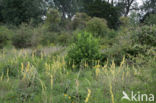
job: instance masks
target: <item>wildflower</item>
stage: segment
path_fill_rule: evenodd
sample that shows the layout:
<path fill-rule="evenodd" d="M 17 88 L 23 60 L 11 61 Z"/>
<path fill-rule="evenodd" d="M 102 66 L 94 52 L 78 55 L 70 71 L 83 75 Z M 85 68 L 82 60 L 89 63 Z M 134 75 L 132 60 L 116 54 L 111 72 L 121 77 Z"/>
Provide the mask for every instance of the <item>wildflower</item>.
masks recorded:
<path fill-rule="evenodd" d="M 65 94 L 64 93 L 64 97 L 67 97 L 69 95 Z"/>
<path fill-rule="evenodd" d="M 53 87 L 53 76 L 51 74 L 51 90 Z"/>
<path fill-rule="evenodd" d="M 114 103 L 114 95 L 112 89 L 112 84 L 110 82 L 110 91 L 112 102 L 113 103 Z"/>
<path fill-rule="evenodd" d="M 71 99 L 71 96 L 68 96 L 68 99 Z"/>
<path fill-rule="evenodd" d="M 88 68 L 88 64 L 85 60 L 85 67 Z"/>
<path fill-rule="evenodd" d="M 8 83 L 9 79 L 9 69 L 7 69 L 7 79 L 8 77 L 7 81 Z"/>
<path fill-rule="evenodd" d="M 122 67 L 125 62 L 125 57 L 123 57 L 123 59 L 121 63 L 120 64 L 120 69 Z"/>
<path fill-rule="evenodd" d="M 123 71 L 122 78 L 122 82 L 124 79 L 124 73 Z"/>
<path fill-rule="evenodd" d="M 85 100 L 85 103 L 87 103 L 89 100 L 91 94 L 91 90 L 89 88 L 88 90 L 88 94 Z"/>
<path fill-rule="evenodd" d="M 74 69 L 76 67 L 73 63 L 72 68 Z"/>
<path fill-rule="evenodd" d="M 100 71 L 100 69 L 98 67 L 96 70 L 96 77 L 99 75 Z"/>
<path fill-rule="evenodd" d="M 113 69 L 115 69 L 115 64 L 113 59 L 111 67 Z"/>
<path fill-rule="evenodd" d="M 24 68 L 24 66 L 22 62 L 21 64 L 21 72 L 23 72 Z"/>
<path fill-rule="evenodd" d="M 4 73 L 2 71 L 1 80 L 2 82 L 4 74 Z"/>

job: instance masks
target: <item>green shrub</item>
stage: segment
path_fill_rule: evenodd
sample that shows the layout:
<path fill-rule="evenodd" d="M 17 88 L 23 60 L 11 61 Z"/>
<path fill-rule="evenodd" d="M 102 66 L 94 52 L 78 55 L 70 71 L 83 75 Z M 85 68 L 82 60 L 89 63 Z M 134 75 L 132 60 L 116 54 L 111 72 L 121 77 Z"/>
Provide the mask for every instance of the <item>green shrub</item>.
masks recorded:
<path fill-rule="evenodd" d="M 154 26 L 144 26 L 140 28 L 137 30 L 136 31 L 133 35 L 135 36 L 131 38 L 136 38 L 134 40 L 134 44 L 135 42 L 140 44 L 143 45 L 156 46 L 156 25 L 152 25 Z"/>
<path fill-rule="evenodd" d="M 54 32 L 45 31 L 43 35 L 42 36 L 42 42 L 41 40 L 42 45 L 50 45 L 52 43 L 56 43 L 58 35 L 58 33 Z"/>
<path fill-rule="evenodd" d="M 46 27 L 47 25 L 48 30 L 53 31 L 59 31 L 59 24 L 61 21 L 61 17 L 58 10 L 54 9 L 49 9 L 47 13 L 47 18 L 45 22 Z"/>
<path fill-rule="evenodd" d="M 66 45 L 71 42 L 71 40 L 72 36 L 70 32 L 68 32 L 62 31 L 57 38 L 57 42 L 62 45 Z"/>
<path fill-rule="evenodd" d="M 149 17 L 146 18 L 144 22 L 146 23 L 144 24 L 151 25 L 156 25 L 156 14 L 150 14 Z"/>
<path fill-rule="evenodd" d="M 154 41 L 152 42 L 147 42 L 148 38 L 149 39 L 151 38 L 147 36 L 145 36 L 145 38 L 144 37 L 143 35 L 146 35 L 151 34 L 153 32 L 149 33 L 146 31 L 149 31 L 145 29 L 143 30 L 144 27 L 141 28 L 141 29 L 136 28 L 136 31 L 132 30 L 130 30 L 126 32 L 122 29 L 123 30 L 118 32 L 118 36 L 116 38 L 112 39 L 112 46 L 107 47 L 109 48 L 104 48 L 102 53 L 102 62 L 107 61 L 107 59 L 112 60 L 113 58 L 116 64 L 120 64 L 121 60 L 122 61 L 124 55 L 126 57 L 127 61 L 135 62 L 136 61 L 131 61 L 131 58 L 134 58 L 140 56 L 138 55 L 143 55 L 147 57 L 151 55 L 152 54 L 147 54 L 147 52 L 151 47 L 152 43 L 154 43 Z M 141 39 L 142 38 L 143 38 L 145 39 L 145 40 Z M 145 30 L 146 32 L 143 31 Z M 145 41 L 145 42 L 142 41 Z"/>
<path fill-rule="evenodd" d="M 126 27 L 130 25 L 130 19 L 127 17 L 120 17 L 120 20 L 121 26 Z"/>
<path fill-rule="evenodd" d="M 76 13 L 76 14 L 73 19 L 72 24 L 74 30 L 79 28 L 80 29 L 84 29 L 86 26 L 86 22 L 90 20 L 92 18 L 85 13 Z"/>
<path fill-rule="evenodd" d="M 97 37 L 100 36 L 102 37 L 107 36 L 108 32 L 108 30 L 107 21 L 104 19 L 99 18 L 95 17 L 93 18 L 87 22 L 86 30 L 89 32 L 90 32 L 95 36 Z"/>
<path fill-rule="evenodd" d="M 11 44 L 11 38 L 13 34 L 13 32 L 6 27 L 2 26 L 0 26 L 0 48 L 4 48 L 3 47 L 8 45 Z"/>
<path fill-rule="evenodd" d="M 43 27 L 42 26 L 38 26 L 38 27 L 32 29 L 32 34 L 31 41 L 31 45 L 32 47 L 36 47 L 41 44 L 42 36 L 45 32 Z"/>
<path fill-rule="evenodd" d="M 15 34 L 12 39 L 13 45 L 17 48 L 24 48 L 36 46 L 39 44 L 41 38 L 40 37 L 40 32 L 41 34 L 39 27 L 38 29 L 36 28 L 31 27 L 30 25 L 22 24 L 19 28 L 15 30 Z"/>
<path fill-rule="evenodd" d="M 90 65 L 91 67 L 92 65 L 92 61 L 94 60 L 98 60 L 100 55 L 99 51 L 99 47 L 98 40 L 92 36 L 93 35 L 87 32 L 81 32 L 83 33 L 79 33 L 77 36 L 75 43 L 73 44 L 69 50 L 66 59 L 67 57 L 67 62 L 70 67 L 73 65 L 77 66 L 75 67 L 80 67 L 81 64 L 86 63 Z"/>

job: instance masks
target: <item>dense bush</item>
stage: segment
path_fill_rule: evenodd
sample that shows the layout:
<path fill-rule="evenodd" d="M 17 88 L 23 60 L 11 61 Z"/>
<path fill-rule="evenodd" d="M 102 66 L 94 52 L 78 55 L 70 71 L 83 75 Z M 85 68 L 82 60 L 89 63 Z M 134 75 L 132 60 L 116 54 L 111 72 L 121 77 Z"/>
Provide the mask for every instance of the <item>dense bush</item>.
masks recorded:
<path fill-rule="evenodd" d="M 44 45 L 50 45 L 51 43 L 55 43 L 57 39 L 58 35 L 58 33 L 54 32 L 49 32 L 48 31 L 44 32 L 44 34 L 42 35 L 42 39 L 41 44 Z"/>
<path fill-rule="evenodd" d="M 47 25 L 48 30 L 53 31 L 58 31 L 59 29 L 59 24 L 61 21 L 61 17 L 58 11 L 59 10 L 53 9 L 49 9 L 47 13 L 47 18 L 45 22 L 46 27 Z"/>
<path fill-rule="evenodd" d="M 109 39 L 114 38 L 115 37 L 117 33 L 112 29 L 109 29 L 107 25 L 107 21 L 104 19 L 99 18 L 95 17 L 93 18 L 87 22 L 86 29 L 86 31 L 90 32 L 96 37 L 103 37 Z"/>
<path fill-rule="evenodd" d="M 11 44 L 11 38 L 13 34 L 13 32 L 6 27 L 4 26 L 0 26 L 0 48 L 4 48 L 3 47 L 8 45 Z"/>
<path fill-rule="evenodd" d="M 121 28 L 122 27 L 126 27 L 130 26 L 130 19 L 127 17 L 120 17 Z"/>
<path fill-rule="evenodd" d="M 131 59 L 140 56 L 138 55 L 143 55 L 147 57 L 152 55 L 150 54 L 148 54 L 148 50 L 150 50 L 151 46 L 155 46 L 156 42 L 155 43 L 156 38 L 155 28 L 154 26 L 148 27 L 150 26 L 144 26 L 140 28 L 136 28 L 136 30 L 126 29 L 126 31 L 123 29 L 122 28 L 119 32 L 118 30 L 118 35 L 112 42 L 112 46 L 105 48 L 102 51 L 102 59 L 103 61 L 107 61 L 107 59 L 111 60 L 114 59 L 115 63 L 120 64 L 120 63 L 122 60 L 123 56 L 125 56 L 128 62 L 129 61 L 134 62 L 136 61 L 131 61 Z"/>
<path fill-rule="evenodd" d="M 24 22 L 25 23 L 27 23 L 31 21 L 32 18 L 34 22 L 38 23 L 42 21 L 41 18 L 41 17 L 43 14 L 44 9 L 40 9 L 43 7 L 44 3 L 42 0 L 21 0 L 23 1 L 19 0 L 0 0 L 1 12 L 2 18 L 2 22 L 4 23 L 16 25 L 19 25 Z"/>
<path fill-rule="evenodd" d="M 144 22 L 146 23 L 144 24 L 151 25 L 156 25 L 156 14 L 150 14 L 149 17 L 146 18 Z"/>
<path fill-rule="evenodd" d="M 90 20 L 92 18 L 85 13 L 76 13 L 74 17 L 73 18 L 72 25 L 74 30 L 80 28 L 78 29 L 82 29 L 86 27 L 86 22 Z"/>
<path fill-rule="evenodd" d="M 19 28 L 15 30 L 15 34 L 12 39 L 13 45 L 17 48 L 24 48 L 36 46 L 39 44 L 41 38 L 40 37 L 40 33 L 42 32 L 38 31 L 41 29 L 37 28 L 39 29 L 31 27 L 30 25 L 22 24 Z"/>
<path fill-rule="evenodd" d="M 77 38 L 74 44 L 73 44 L 68 52 L 67 57 L 67 62 L 71 68 L 72 65 L 76 65 L 74 66 L 79 67 L 81 64 L 86 63 L 90 65 L 90 66 L 92 65 L 92 61 L 95 60 L 99 59 L 100 54 L 99 51 L 99 47 L 98 40 L 92 36 L 93 35 L 87 32 L 81 32 L 83 33 L 79 33 L 77 36 Z"/>
<path fill-rule="evenodd" d="M 60 32 L 57 38 L 57 43 L 59 43 L 61 45 L 66 45 L 70 43 L 72 39 L 72 36 L 70 32 L 67 32 L 64 31 Z"/>
<path fill-rule="evenodd" d="M 93 18 L 87 22 L 86 30 L 89 32 L 91 32 L 94 36 L 98 37 L 99 36 L 103 37 L 107 35 L 108 33 L 107 21 L 104 19 L 102 19 L 100 18 L 95 17 Z"/>
<path fill-rule="evenodd" d="M 156 25 L 152 26 L 144 26 L 140 28 L 137 30 L 136 31 L 134 34 L 134 37 L 132 38 L 135 38 L 134 44 L 136 42 L 142 45 L 145 45 L 156 46 Z"/>
<path fill-rule="evenodd" d="M 87 2 L 84 8 L 86 13 L 90 16 L 93 17 L 97 17 L 106 19 L 108 24 L 108 27 L 112 29 L 117 29 L 119 26 L 119 19 L 120 15 L 118 7 L 111 4 L 105 0 L 89 0 L 85 1 Z"/>

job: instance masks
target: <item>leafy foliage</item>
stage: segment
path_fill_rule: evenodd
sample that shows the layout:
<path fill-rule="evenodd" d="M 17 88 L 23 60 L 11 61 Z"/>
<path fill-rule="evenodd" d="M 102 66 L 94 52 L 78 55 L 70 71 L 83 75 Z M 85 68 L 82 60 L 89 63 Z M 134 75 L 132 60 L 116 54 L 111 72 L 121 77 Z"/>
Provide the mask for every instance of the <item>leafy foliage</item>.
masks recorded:
<path fill-rule="evenodd" d="M 3 17 L 3 22 L 10 24 L 18 25 L 22 23 L 22 22 L 26 22 L 27 23 L 31 21 L 31 19 L 32 19 L 38 23 L 40 20 L 41 22 L 41 16 L 43 12 L 43 10 L 41 8 L 41 4 L 43 4 L 42 0 L 2 0 L 1 4 L 2 8 L 1 13 Z"/>
<path fill-rule="evenodd" d="M 138 44 L 145 45 L 156 46 L 156 25 L 152 26 L 144 26 L 137 30 L 134 36 L 135 38 L 135 42 L 140 43 Z"/>
<path fill-rule="evenodd" d="M 4 26 L 0 26 L 0 48 L 4 48 L 3 47 L 8 45 L 11 44 L 11 38 L 13 34 L 13 31 L 9 30 L 8 28 Z"/>
<path fill-rule="evenodd" d="M 58 10 L 62 13 L 62 17 L 65 18 L 66 18 L 67 15 L 69 17 L 67 18 L 72 18 L 72 17 L 75 13 L 79 11 L 81 6 L 80 6 L 82 1 L 80 0 L 53 0 L 52 4 L 51 2 L 52 5 L 50 5 L 54 8 L 58 8 Z"/>
<path fill-rule="evenodd" d="M 61 17 L 58 11 L 59 10 L 53 9 L 49 9 L 49 11 L 47 13 L 47 18 L 45 22 L 46 27 L 47 25 L 48 30 L 53 31 L 58 31 L 59 27 L 59 23 L 61 22 Z"/>
<path fill-rule="evenodd" d="M 144 22 L 145 24 L 150 25 L 156 25 L 156 14 L 150 14 L 149 17 L 146 18 Z"/>
<path fill-rule="evenodd" d="M 15 33 L 12 39 L 13 45 L 18 48 L 24 48 L 36 46 L 38 45 L 41 39 L 41 37 L 39 33 L 40 33 L 39 30 L 38 28 L 38 30 L 34 28 L 33 28 L 29 25 L 23 24 L 18 28 L 20 29 L 16 29 L 15 32 Z"/>
<path fill-rule="evenodd" d="M 93 35 L 87 32 L 84 32 L 79 34 L 78 33 L 77 38 L 75 42 L 71 47 L 68 52 L 67 57 L 67 64 L 69 64 L 69 66 L 76 65 L 78 67 L 80 67 L 81 63 L 84 64 L 85 62 L 91 66 L 94 64 L 92 64 L 93 62 L 91 61 L 96 60 L 98 60 L 100 55 L 99 48 L 98 40 L 92 36 Z"/>
<path fill-rule="evenodd" d="M 110 28 L 117 29 L 119 22 L 119 13 L 117 8 L 105 1 L 98 0 L 94 0 L 96 1 L 93 1 L 89 3 L 86 4 L 85 9 L 86 12 L 89 16 L 94 17 L 98 17 L 103 18 L 107 20 L 108 26 Z"/>
<path fill-rule="evenodd" d="M 109 28 L 107 26 L 107 21 L 104 19 L 102 19 L 94 17 L 95 18 L 93 18 L 87 22 L 86 30 L 89 32 L 91 32 L 94 36 L 99 37 L 99 36 L 103 37 L 107 36 Z"/>
<path fill-rule="evenodd" d="M 76 13 L 73 19 L 72 24 L 74 30 L 79 28 L 80 29 L 84 29 L 86 26 L 86 22 L 90 20 L 92 18 L 90 17 L 85 13 Z"/>

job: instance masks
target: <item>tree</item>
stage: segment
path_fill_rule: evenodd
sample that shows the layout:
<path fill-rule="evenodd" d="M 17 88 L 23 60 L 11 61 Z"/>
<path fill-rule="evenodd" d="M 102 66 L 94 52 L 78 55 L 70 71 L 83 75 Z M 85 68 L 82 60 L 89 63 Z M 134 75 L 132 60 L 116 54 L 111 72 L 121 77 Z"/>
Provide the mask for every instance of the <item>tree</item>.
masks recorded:
<path fill-rule="evenodd" d="M 144 14 L 142 16 L 141 22 L 143 22 L 152 14 L 156 14 L 156 0 L 147 0 L 143 3 L 143 7 L 142 5 L 141 9 Z"/>
<path fill-rule="evenodd" d="M 52 0 L 52 2 L 50 2 L 50 4 L 53 8 L 57 9 L 62 13 L 62 17 L 65 18 L 72 18 L 73 15 L 80 10 L 80 5 L 82 1 L 80 0 Z"/>
<path fill-rule="evenodd" d="M 42 5 L 40 4 L 43 4 L 42 0 L 2 0 L 1 5 L 2 7 L 1 14 L 3 18 L 3 22 L 6 23 L 18 25 L 22 23 L 23 22 L 30 22 L 33 18 L 34 22 L 37 22 L 41 20 L 41 17 L 43 12 L 41 7 Z"/>
<path fill-rule="evenodd" d="M 49 9 L 47 13 L 47 18 L 45 22 L 46 27 L 47 25 L 48 30 L 53 31 L 58 31 L 59 29 L 59 23 L 61 22 L 61 18 L 59 13 L 58 10 L 54 9 Z"/>
<path fill-rule="evenodd" d="M 145 19 L 144 23 L 148 25 L 156 25 L 156 14 L 151 14 Z"/>
<path fill-rule="evenodd" d="M 119 13 L 118 8 L 112 5 L 107 2 L 100 0 L 96 0 L 85 4 L 84 7 L 84 11 L 90 16 L 94 17 L 98 17 L 106 19 L 109 27 L 115 29 L 117 29 L 119 22 L 119 15 L 120 17 Z"/>
<path fill-rule="evenodd" d="M 129 12 L 133 10 L 139 10 L 137 2 L 137 0 L 120 0 L 117 4 L 118 7 L 120 8 L 121 14 L 125 16 L 125 17 L 128 16 Z"/>
<path fill-rule="evenodd" d="M 146 0 L 143 4 L 142 9 L 143 11 L 148 12 L 156 12 L 156 0 Z"/>
<path fill-rule="evenodd" d="M 0 23 L 2 20 L 2 0 L 0 0 Z"/>

